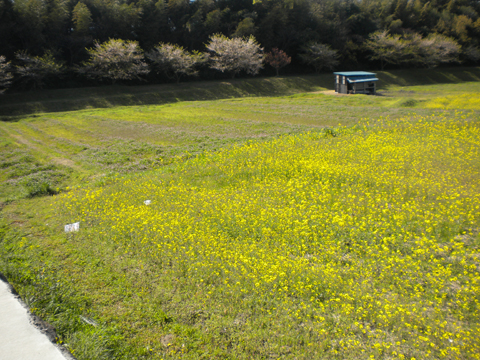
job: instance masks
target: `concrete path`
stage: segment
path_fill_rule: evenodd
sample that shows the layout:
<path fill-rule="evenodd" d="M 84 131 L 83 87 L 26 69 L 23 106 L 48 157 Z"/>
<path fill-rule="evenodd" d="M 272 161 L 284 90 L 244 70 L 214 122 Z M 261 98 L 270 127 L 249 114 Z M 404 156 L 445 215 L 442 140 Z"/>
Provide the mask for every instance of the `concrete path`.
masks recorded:
<path fill-rule="evenodd" d="M 27 309 L 22 305 L 17 296 L 12 293 L 11 287 L 0 278 L 0 360 L 59 360 L 74 359 L 70 356 L 64 356 L 60 350 L 33 324 L 34 320 Z M 36 323 L 42 323 L 37 320 Z"/>

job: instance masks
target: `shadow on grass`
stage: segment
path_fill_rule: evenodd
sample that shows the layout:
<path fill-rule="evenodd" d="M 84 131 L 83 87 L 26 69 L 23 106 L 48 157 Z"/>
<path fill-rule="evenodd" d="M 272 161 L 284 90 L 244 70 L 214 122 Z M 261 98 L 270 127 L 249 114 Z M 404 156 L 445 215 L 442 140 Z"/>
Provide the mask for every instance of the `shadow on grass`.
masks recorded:
<path fill-rule="evenodd" d="M 96 108 L 105 108 L 117 106 L 124 106 L 173 103 L 181 101 L 193 101 L 212 100 L 253 96 L 275 96 L 288 95 L 296 93 L 323 90 L 324 79 L 320 79 L 321 76 L 284 77 L 264 78 L 237 80 L 201 82 L 194 82 L 179 84 L 149 85 L 139 86 L 125 86 L 117 85 L 88 88 L 48 90 L 23 93 L 7 94 L 0 98 L 0 119 L 6 121 L 15 121 L 19 117 L 30 114 L 52 112 L 69 111 Z"/>
<path fill-rule="evenodd" d="M 377 76 L 380 80 L 378 86 L 379 89 L 384 89 L 391 85 L 400 86 L 431 85 L 432 84 L 452 84 L 466 82 L 471 82 L 480 81 L 480 67 L 460 67 L 456 68 L 419 69 L 384 71 L 378 71 Z"/>

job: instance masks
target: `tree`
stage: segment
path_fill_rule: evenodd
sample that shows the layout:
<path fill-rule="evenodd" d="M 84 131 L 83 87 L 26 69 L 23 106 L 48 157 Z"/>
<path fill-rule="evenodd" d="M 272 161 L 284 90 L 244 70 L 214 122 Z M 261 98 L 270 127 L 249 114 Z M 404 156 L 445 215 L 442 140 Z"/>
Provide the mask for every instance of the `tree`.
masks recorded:
<path fill-rule="evenodd" d="M 6 62 L 6 58 L 4 56 L 0 56 L 0 94 L 2 94 L 9 86 L 13 77 L 10 71 L 10 62 Z"/>
<path fill-rule="evenodd" d="M 199 71 L 195 68 L 206 61 L 206 55 L 198 52 L 189 53 L 182 47 L 178 45 L 161 43 L 154 47 L 150 52 L 146 53 L 146 57 L 152 62 L 157 71 L 165 73 L 170 79 L 175 79 L 178 84 L 182 76 L 187 75 L 197 75 Z"/>
<path fill-rule="evenodd" d="M 464 59 L 466 59 L 466 61 L 473 63 L 478 63 L 480 60 L 480 49 L 477 47 L 473 45 L 471 45 L 463 49 L 463 51 L 462 51 Z"/>
<path fill-rule="evenodd" d="M 59 76 L 64 70 L 64 66 L 56 61 L 52 53 L 48 51 L 42 56 L 30 56 L 27 52 L 24 51 L 16 53 L 17 60 L 23 64 L 16 66 L 16 72 L 20 79 L 26 83 L 31 84 L 33 88 L 41 88 L 44 86 L 47 79 L 52 77 Z"/>
<path fill-rule="evenodd" d="M 92 15 L 90 11 L 86 5 L 82 2 L 78 2 L 74 8 L 72 14 L 72 20 L 74 24 L 74 28 L 76 33 L 80 35 L 84 35 L 88 33 L 92 22 Z"/>
<path fill-rule="evenodd" d="M 88 6 L 92 13 L 93 22 L 90 31 L 95 39 L 101 42 L 110 39 L 131 39 L 136 37 L 135 31 L 140 28 L 140 22 L 142 10 L 137 1 L 131 2 L 129 1 L 96 0 L 92 1 L 87 1 Z"/>
<path fill-rule="evenodd" d="M 301 48 L 305 54 L 301 54 L 300 57 L 305 63 L 314 66 L 316 73 L 325 68 L 331 70 L 339 64 L 338 58 L 338 54 L 337 50 L 331 49 L 330 45 L 321 44 L 316 42 L 312 42 Z"/>
<path fill-rule="evenodd" d="M 456 38 L 460 40 L 462 43 L 466 44 L 470 42 L 471 38 L 469 37 L 469 33 L 468 29 L 473 27 L 473 23 L 472 19 L 471 19 L 465 15 L 460 15 L 455 17 L 452 26 L 453 24 L 453 31 L 456 36 Z"/>
<path fill-rule="evenodd" d="M 230 39 L 225 36 L 220 34 L 216 34 L 211 37 L 209 42 L 206 46 L 211 53 L 211 67 L 222 72 L 230 72 L 233 79 L 240 71 L 244 71 L 255 76 L 263 66 L 263 50 L 257 42 L 255 37 L 251 36 L 247 38 L 234 38 Z"/>
<path fill-rule="evenodd" d="M 13 56 L 17 49 L 18 43 L 16 43 L 16 34 L 18 31 L 19 24 L 18 17 L 18 13 L 14 11 L 14 7 L 13 3 L 9 0 L 0 0 L 0 48 L 4 54 L 4 55 L 9 57 Z"/>
<path fill-rule="evenodd" d="M 419 33 L 411 33 L 401 37 L 398 35 L 388 35 L 386 31 L 374 33 L 367 42 L 366 47 L 373 52 L 369 59 L 381 61 L 382 70 L 385 63 L 389 63 L 401 65 L 410 65 L 417 66 L 434 67 L 442 63 L 457 62 L 460 52 L 460 45 L 453 39 L 440 34 L 431 34 L 424 39 Z"/>
<path fill-rule="evenodd" d="M 124 80 L 141 79 L 141 75 L 149 74 L 148 66 L 145 62 L 143 52 L 136 41 L 126 41 L 119 39 L 111 39 L 101 44 L 96 42 L 93 48 L 86 49 L 90 56 L 90 60 L 83 63 L 82 67 L 78 68 L 79 73 L 91 78 L 108 79 L 114 82 L 118 80 Z"/>
<path fill-rule="evenodd" d="M 429 35 L 420 41 L 419 48 L 420 48 L 418 65 L 429 67 L 435 67 L 442 63 L 446 63 L 459 62 L 459 57 L 461 50 L 461 46 L 452 38 L 439 34 L 434 33 Z"/>
<path fill-rule="evenodd" d="M 238 37 L 244 37 L 252 35 L 255 33 L 255 25 L 253 19 L 249 17 L 248 17 L 239 22 L 233 36 Z"/>
<path fill-rule="evenodd" d="M 279 73 L 279 69 L 280 69 L 291 63 L 291 57 L 290 57 L 282 50 L 277 49 L 279 48 L 273 48 L 271 52 L 267 53 L 265 57 L 265 61 L 276 70 L 276 74 L 278 77 Z"/>
<path fill-rule="evenodd" d="M 229 8 L 225 9 L 227 10 L 221 11 L 220 9 L 216 9 L 208 13 L 204 22 L 204 27 L 207 33 L 214 33 L 220 31 L 223 23 L 222 21 L 224 17 L 225 17 L 229 10 Z"/>
<path fill-rule="evenodd" d="M 401 58 L 404 54 L 404 50 L 406 46 L 405 42 L 400 39 L 400 35 L 389 35 L 387 30 L 376 32 L 370 35 L 369 39 L 365 45 L 367 49 L 371 51 L 372 54 L 368 57 L 372 60 L 380 60 L 381 66 L 381 70 L 383 70 L 386 63 L 394 64 L 398 64 Z"/>
<path fill-rule="evenodd" d="M 165 1 L 151 0 L 139 0 L 136 5 L 141 7 L 141 14 L 139 26 L 135 29 L 135 33 L 144 48 L 151 48 L 160 42 L 167 40 L 171 31 L 169 24 L 167 9 L 168 9 L 167 5 Z"/>
<path fill-rule="evenodd" d="M 44 24 L 44 32 L 46 39 L 46 44 L 48 48 L 53 49 L 61 43 L 62 35 L 66 33 L 70 27 L 69 24 L 71 10 L 67 1 L 63 0 L 45 0 L 41 1 L 45 4 L 46 16 L 43 20 Z"/>

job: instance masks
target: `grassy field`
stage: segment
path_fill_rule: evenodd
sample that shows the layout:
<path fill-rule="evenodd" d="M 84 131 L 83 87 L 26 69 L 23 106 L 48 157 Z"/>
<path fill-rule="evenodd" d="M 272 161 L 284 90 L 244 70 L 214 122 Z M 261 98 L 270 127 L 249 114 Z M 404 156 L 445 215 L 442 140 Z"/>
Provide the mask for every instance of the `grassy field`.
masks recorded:
<path fill-rule="evenodd" d="M 200 96 L 202 84 L 182 87 L 183 97 L 155 105 L 144 102 L 147 92 L 171 92 L 173 87 L 123 90 L 119 98 L 136 97 L 136 105 L 68 111 L 64 107 L 83 108 L 85 101 L 74 97 L 52 106 L 53 99 L 26 98 L 25 102 L 58 112 L 7 117 L 0 123 L 1 179 L 0 270 L 15 286 L 33 312 L 55 325 L 61 342 L 79 359 L 478 359 L 480 352 L 480 204 L 480 96 L 479 69 L 430 70 L 421 82 L 420 73 L 401 71 L 381 74 L 380 96 L 337 96 L 321 86 L 323 77 L 257 79 L 226 85 L 208 84 L 211 93 Z M 64 234 L 62 225 L 80 221 L 80 232 Z M 222 94 L 222 86 L 243 90 Z"/>

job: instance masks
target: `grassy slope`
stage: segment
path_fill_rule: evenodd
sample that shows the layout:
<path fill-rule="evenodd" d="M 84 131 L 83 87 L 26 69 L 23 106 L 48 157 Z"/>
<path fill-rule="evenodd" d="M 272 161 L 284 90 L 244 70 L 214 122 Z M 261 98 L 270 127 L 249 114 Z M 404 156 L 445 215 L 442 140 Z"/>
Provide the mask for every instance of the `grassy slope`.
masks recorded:
<path fill-rule="evenodd" d="M 192 338 L 199 354 L 204 345 L 211 351 L 210 345 L 195 344 L 198 335 L 189 324 L 189 316 L 199 317 L 198 308 L 184 309 L 180 307 L 164 313 L 157 308 L 168 309 L 167 305 L 143 303 L 134 296 L 127 302 L 120 301 L 122 289 L 128 287 L 109 266 L 126 268 L 128 282 L 134 282 L 136 291 L 148 286 L 149 276 L 139 277 L 144 270 L 138 263 L 123 259 L 117 264 L 93 264 L 87 248 L 83 254 L 78 254 L 75 238 L 58 235 L 59 218 L 51 211 L 49 197 L 23 199 L 28 192 L 42 191 L 40 184 L 48 183 L 52 191 L 68 192 L 67 186 L 92 186 L 100 189 L 115 181 L 115 175 L 162 168 L 161 176 L 176 178 L 175 173 L 187 158 L 236 143 L 273 139 L 286 134 L 294 134 L 341 125 L 352 126 L 361 118 L 387 116 L 392 119 L 399 119 L 414 111 L 422 116 L 433 112 L 427 108 L 471 108 L 470 118 L 478 117 L 478 106 L 470 100 L 460 102 L 466 95 L 479 93 L 478 83 L 456 83 L 462 80 L 473 80 L 478 74 L 477 68 L 449 71 L 441 70 L 427 77 L 430 83 L 450 81 L 448 85 L 418 85 L 419 75 L 408 72 L 388 73 L 390 86 L 383 85 L 382 97 L 338 97 L 316 93 L 300 94 L 291 96 L 204 101 L 162 105 L 117 107 L 113 109 L 87 110 L 18 118 L 13 121 L 0 123 L 2 164 L 0 196 L 3 200 L 2 223 L 9 227 L 2 227 L 2 270 L 16 285 L 33 310 L 53 321 L 65 339 L 72 343 L 82 358 L 109 358 L 111 351 L 128 353 L 132 350 L 148 359 L 150 351 L 144 340 L 150 338 L 153 346 L 159 346 L 156 334 L 146 334 L 141 343 L 114 340 L 128 330 L 118 330 L 130 322 L 105 321 L 100 328 L 89 325 L 78 316 L 99 316 L 93 309 L 109 308 L 114 303 L 122 304 L 124 317 L 132 318 L 143 332 L 150 327 L 164 334 L 172 333 L 181 338 Z M 62 101 L 38 101 L 38 93 L 29 100 L 39 109 L 61 110 L 95 105 L 89 101 L 75 99 L 75 90 Z M 313 77 L 307 81 L 303 78 L 290 80 L 288 87 L 282 79 L 266 80 L 280 88 L 273 93 L 282 94 L 308 90 L 321 90 L 314 83 L 318 80 Z M 234 83 L 235 91 L 225 96 L 265 95 L 273 89 L 265 85 L 265 79 Z M 135 98 L 134 103 L 147 103 L 145 87 L 129 90 L 143 94 L 127 95 L 122 88 L 109 88 L 98 91 L 120 91 L 121 95 L 101 94 L 111 107 L 115 99 Z M 207 85 L 214 91 L 224 88 L 205 83 L 197 93 L 210 98 L 224 97 L 218 93 L 205 95 L 203 91 Z M 151 311 L 152 305 L 159 319 L 144 318 L 142 314 Z M 86 280 L 71 287 L 65 280 L 82 278 Z M 192 92 L 183 90 L 183 99 L 194 100 Z M 166 102 L 178 101 L 169 89 Z M 273 351 L 286 356 L 291 351 L 286 348 Z M 171 356 L 181 349 L 181 344 L 176 344 L 174 353 L 165 352 Z M 165 283 L 166 289 L 175 289 L 175 284 Z M 88 274 L 84 273 L 86 268 L 99 270 Z M 453 110 L 441 110 L 445 114 L 455 114 Z M 84 292 L 94 283 L 91 293 Z M 398 87 L 410 83 L 414 85 L 407 87 Z M 16 102 L 12 94 L 9 101 Z"/>
<path fill-rule="evenodd" d="M 211 100 L 250 96 L 278 96 L 296 93 L 333 89 L 333 77 L 330 73 L 312 76 L 269 78 L 186 83 L 177 85 L 151 85 L 131 87 L 125 86 L 110 86 L 91 88 L 50 90 L 5 95 L 0 98 L 0 117 L 6 117 L 36 113 L 65 111 L 95 108 L 131 105 L 164 104 L 181 101 L 204 100 Z M 431 69 L 382 71 L 376 72 L 380 80 L 378 87 L 381 91 L 391 88 L 420 85 L 449 84 L 460 84 L 466 82 L 478 81 L 480 77 L 480 68 L 447 68 L 443 69 Z"/>
<path fill-rule="evenodd" d="M 246 96 L 275 96 L 324 89 L 327 85 L 326 79 L 313 76 L 303 76 L 305 77 L 273 78 L 183 83 L 179 84 L 151 85 L 129 87 L 120 85 L 89 88 L 51 90 L 17 94 L 8 94 L 0 99 L 0 116 L 11 116 L 35 113 L 63 111 L 121 106 L 174 103 L 179 101 L 208 100 L 231 98 Z"/>

